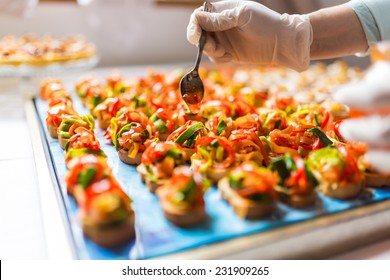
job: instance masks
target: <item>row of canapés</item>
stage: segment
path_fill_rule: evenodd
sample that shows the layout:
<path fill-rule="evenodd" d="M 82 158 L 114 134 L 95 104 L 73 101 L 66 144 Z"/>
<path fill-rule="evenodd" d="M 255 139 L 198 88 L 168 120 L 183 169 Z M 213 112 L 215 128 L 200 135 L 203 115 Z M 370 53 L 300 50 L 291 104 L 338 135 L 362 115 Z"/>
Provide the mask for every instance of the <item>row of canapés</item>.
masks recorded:
<path fill-rule="evenodd" d="M 316 104 L 300 104 L 291 97 L 274 94 L 270 95 L 267 90 L 256 90 L 243 83 L 235 83 L 213 79 L 212 71 L 205 73 L 206 97 L 199 114 L 195 115 L 188 114 L 180 99 L 178 85 L 182 72 L 175 71 L 166 74 L 150 73 L 145 77 L 129 80 L 117 73 L 109 76 L 105 86 L 93 78 L 83 79 L 76 84 L 76 91 L 82 102 L 98 120 L 100 129 L 106 129 L 105 138 L 114 144 L 122 161 L 128 164 L 137 165 L 137 169 L 151 191 L 158 195 L 166 217 L 176 225 L 187 226 L 199 224 L 205 217 L 203 193 L 213 182 L 219 186 L 223 198 L 229 202 L 238 215 L 244 218 L 259 218 L 274 211 L 275 202 L 279 199 L 293 207 L 306 207 L 315 204 L 318 190 L 333 198 L 344 199 L 356 196 L 361 192 L 367 182 L 370 186 L 384 184 L 388 177 L 377 174 L 364 172 L 370 181 L 364 179 L 363 172 L 369 169 L 364 163 L 365 145 L 360 143 L 348 143 L 339 135 L 338 128 L 343 118 L 348 117 L 348 108 L 339 104 L 332 105 L 333 110 L 327 110 L 324 106 Z M 59 108 L 66 108 L 69 96 L 60 81 L 42 83 L 41 94 L 45 100 L 49 96 L 64 100 L 62 106 L 48 111 L 48 126 L 50 131 L 57 131 L 61 138 L 70 139 L 75 133 L 66 123 L 66 113 L 60 112 Z M 82 117 L 86 122 L 92 118 Z"/>
<path fill-rule="evenodd" d="M 51 137 L 58 138 L 59 143 L 64 150 L 66 164 L 68 171 L 65 178 L 68 194 L 73 196 L 79 208 L 79 216 L 83 231 L 85 235 L 99 245 L 105 247 L 114 247 L 129 242 L 134 239 L 135 235 L 134 223 L 135 219 L 130 199 L 123 190 L 113 175 L 111 168 L 107 165 L 106 155 L 102 149 L 94 133 L 94 118 L 90 115 L 81 116 L 74 110 L 71 98 L 67 95 L 56 93 L 63 92 L 63 85 L 57 82 L 47 81 L 42 84 L 42 88 L 47 94 L 45 98 L 48 104 L 47 126 Z"/>

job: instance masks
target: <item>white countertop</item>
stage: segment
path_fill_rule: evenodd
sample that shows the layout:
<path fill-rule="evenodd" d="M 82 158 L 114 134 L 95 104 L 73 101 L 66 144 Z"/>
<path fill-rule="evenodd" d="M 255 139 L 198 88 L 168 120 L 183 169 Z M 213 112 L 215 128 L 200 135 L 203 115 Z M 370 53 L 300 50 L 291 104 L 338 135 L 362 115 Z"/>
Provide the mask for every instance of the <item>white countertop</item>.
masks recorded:
<path fill-rule="evenodd" d="M 41 206 L 34 158 L 28 126 L 23 107 L 23 94 L 18 84 L 18 80 L 14 78 L 0 78 L 0 259 L 47 259 L 48 255 L 44 233 Z M 390 232 L 389 239 L 334 257 L 336 259 L 390 259 Z"/>

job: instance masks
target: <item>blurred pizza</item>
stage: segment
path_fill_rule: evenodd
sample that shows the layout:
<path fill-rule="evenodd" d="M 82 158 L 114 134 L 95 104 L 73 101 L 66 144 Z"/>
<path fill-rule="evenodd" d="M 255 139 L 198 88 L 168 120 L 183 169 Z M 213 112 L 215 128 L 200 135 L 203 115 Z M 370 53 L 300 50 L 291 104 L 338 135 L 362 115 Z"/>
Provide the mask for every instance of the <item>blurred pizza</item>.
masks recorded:
<path fill-rule="evenodd" d="M 9 35 L 4 37 L 0 41 L 0 65 L 12 65 L 16 66 L 23 65 L 28 65 L 37 66 L 46 65 L 52 63 L 58 63 L 76 61 L 93 57 L 96 53 L 96 49 L 94 45 L 87 41 L 85 37 L 79 35 L 75 36 L 69 36 L 59 39 L 48 35 L 40 37 L 32 35 L 26 35 L 19 37 Z"/>

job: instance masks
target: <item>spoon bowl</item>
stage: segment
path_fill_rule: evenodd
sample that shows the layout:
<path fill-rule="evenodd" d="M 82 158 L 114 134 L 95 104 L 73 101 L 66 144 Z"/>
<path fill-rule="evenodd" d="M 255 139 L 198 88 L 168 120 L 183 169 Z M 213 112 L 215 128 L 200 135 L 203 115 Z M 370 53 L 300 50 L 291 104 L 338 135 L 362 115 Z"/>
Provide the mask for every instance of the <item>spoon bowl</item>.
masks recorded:
<path fill-rule="evenodd" d="M 204 45 L 206 41 L 206 31 L 202 30 L 202 33 L 199 41 L 197 57 L 196 62 L 194 68 L 190 72 L 183 76 L 180 82 L 180 93 L 190 112 L 195 114 L 199 111 L 200 104 L 204 96 L 204 88 L 203 83 L 199 75 L 199 67 L 202 56 Z M 209 12 L 211 9 L 211 5 L 209 2 L 205 2 L 203 6 L 204 7 L 204 11 Z"/>
<path fill-rule="evenodd" d="M 180 85 L 180 90 L 183 100 L 188 104 L 197 104 L 201 102 L 203 98 L 204 94 L 204 88 L 203 83 L 199 75 L 198 71 L 195 69 L 185 75 L 181 80 Z"/>

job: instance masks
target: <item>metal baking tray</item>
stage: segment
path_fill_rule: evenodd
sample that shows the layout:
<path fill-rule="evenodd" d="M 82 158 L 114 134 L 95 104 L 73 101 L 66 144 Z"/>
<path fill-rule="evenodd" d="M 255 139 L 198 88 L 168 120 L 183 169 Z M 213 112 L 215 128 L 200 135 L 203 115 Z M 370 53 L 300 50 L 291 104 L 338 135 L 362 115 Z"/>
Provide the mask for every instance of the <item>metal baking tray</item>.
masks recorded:
<path fill-rule="evenodd" d="M 108 162 L 125 192 L 132 198 L 136 217 L 136 239 L 133 243 L 111 250 L 101 248 L 83 236 L 77 213 L 78 209 L 74 201 L 66 192 L 64 177 L 67 171 L 65 166 L 63 152 L 56 139 L 52 139 L 48 134 L 45 123 L 47 103 L 38 98 L 28 96 L 24 105 L 31 132 L 39 182 L 43 217 L 49 258 L 99 259 L 241 259 L 312 259 L 325 258 L 387 237 L 390 229 L 390 188 L 370 188 L 355 199 L 344 201 L 331 199 L 320 195 L 315 207 L 302 210 L 296 210 L 279 203 L 277 212 L 270 217 L 259 221 L 249 221 L 238 218 L 228 204 L 222 200 L 216 187 L 209 189 L 205 195 L 206 209 L 209 219 L 200 226 L 188 229 L 177 228 L 165 219 L 156 196 L 148 191 L 146 186 L 142 183 L 134 167 L 126 165 L 119 160 L 115 148 L 102 138 L 103 131 L 97 131 L 98 138 L 108 157 Z M 81 114 L 87 113 L 77 98 L 74 98 L 75 109 Z"/>

